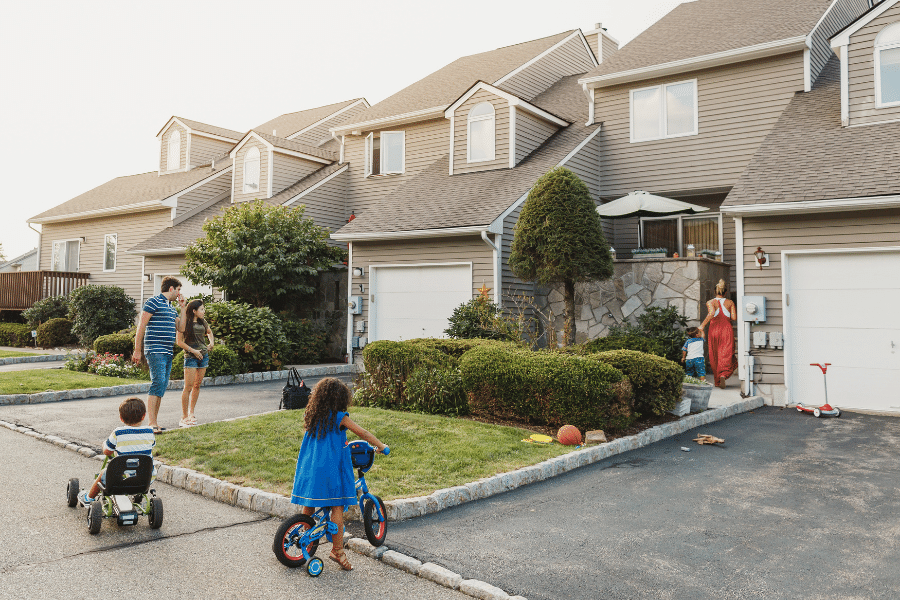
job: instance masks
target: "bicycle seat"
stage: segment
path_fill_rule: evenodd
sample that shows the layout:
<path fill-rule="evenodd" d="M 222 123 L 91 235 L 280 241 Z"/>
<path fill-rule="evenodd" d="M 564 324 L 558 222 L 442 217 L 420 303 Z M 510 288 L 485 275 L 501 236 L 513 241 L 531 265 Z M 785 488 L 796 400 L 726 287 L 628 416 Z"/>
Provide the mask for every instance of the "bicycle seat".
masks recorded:
<path fill-rule="evenodd" d="M 103 492 L 105 496 L 143 494 L 148 492 L 153 474 L 153 458 L 148 455 L 121 455 L 111 459 L 106 470 L 106 486 Z"/>

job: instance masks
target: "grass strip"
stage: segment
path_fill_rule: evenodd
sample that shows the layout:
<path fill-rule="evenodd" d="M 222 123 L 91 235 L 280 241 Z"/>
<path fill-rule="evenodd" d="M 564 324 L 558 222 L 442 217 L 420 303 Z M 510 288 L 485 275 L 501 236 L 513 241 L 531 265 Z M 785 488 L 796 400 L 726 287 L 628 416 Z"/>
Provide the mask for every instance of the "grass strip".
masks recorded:
<path fill-rule="evenodd" d="M 4 350 L 0 350 L 0 358 L 22 357 L 25 356 L 37 356 L 46 354 L 47 353 L 25 352 L 12 351 Z"/>
<path fill-rule="evenodd" d="M 372 468 L 366 476 L 370 489 L 385 500 L 424 495 L 439 489 L 460 485 L 485 477 L 531 465 L 573 450 L 557 443 L 545 445 L 522 442 L 533 432 L 516 428 L 492 425 L 466 420 L 369 408 L 353 408 L 351 418 L 376 435 L 392 449 L 389 456 L 378 455 Z M 297 458 L 304 430 L 303 411 L 284 411 L 173 431 L 157 437 L 156 452 L 168 464 L 185 467 L 240 485 L 290 495 Z M 348 432 L 348 440 L 356 438 Z"/>
<path fill-rule="evenodd" d="M 33 370 L 13 371 L 0 373 L 0 394 L 27 394 L 48 391 L 55 391 L 124 385 L 141 382 L 143 380 L 138 380 L 100 376 L 94 374 L 71 371 L 63 369 L 31 369 Z"/>

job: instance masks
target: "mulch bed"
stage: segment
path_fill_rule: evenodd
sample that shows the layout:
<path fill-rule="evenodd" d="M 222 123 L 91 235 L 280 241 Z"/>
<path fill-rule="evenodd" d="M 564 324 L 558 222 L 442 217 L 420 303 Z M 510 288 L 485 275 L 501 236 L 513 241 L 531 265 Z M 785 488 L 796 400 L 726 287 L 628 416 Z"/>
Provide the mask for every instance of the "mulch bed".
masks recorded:
<path fill-rule="evenodd" d="M 550 436 L 555 438 L 558 431 L 557 427 L 533 424 L 522 420 L 498 417 L 485 413 L 475 413 L 461 418 L 496 425 L 515 427 Z M 641 418 L 626 429 L 614 432 L 609 431 L 605 432 L 608 441 L 612 441 L 618 438 L 632 435 L 661 424 L 679 420 L 680 418 L 668 413 L 662 416 L 652 415 L 646 418 Z"/>

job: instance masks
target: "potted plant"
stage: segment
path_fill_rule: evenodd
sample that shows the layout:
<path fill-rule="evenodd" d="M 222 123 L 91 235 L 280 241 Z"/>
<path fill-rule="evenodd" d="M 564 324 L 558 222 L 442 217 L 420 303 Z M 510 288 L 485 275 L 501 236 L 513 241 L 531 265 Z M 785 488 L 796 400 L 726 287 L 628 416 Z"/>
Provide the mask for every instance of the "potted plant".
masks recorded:
<path fill-rule="evenodd" d="M 707 410 L 711 394 L 713 389 L 713 385 L 709 383 L 690 376 L 685 376 L 683 383 L 683 402 L 688 401 L 690 402 L 689 408 L 690 412 L 701 412 Z"/>
<path fill-rule="evenodd" d="M 632 258 L 636 259 L 649 258 L 667 258 L 668 248 L 638 248 L 631 250 Z"/>

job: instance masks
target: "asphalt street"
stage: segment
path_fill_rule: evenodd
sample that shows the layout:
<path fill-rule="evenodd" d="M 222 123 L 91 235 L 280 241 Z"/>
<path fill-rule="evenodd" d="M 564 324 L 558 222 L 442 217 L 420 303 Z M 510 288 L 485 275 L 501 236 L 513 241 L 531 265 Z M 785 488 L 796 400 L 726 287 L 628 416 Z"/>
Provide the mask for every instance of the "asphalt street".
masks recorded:
<path fill-rule="evenodd" d="M 461 600 L 468 597 L 352 552 L 353 572 L 344 572 L 327 559 L 323 574 L 314 580 L 303 568 L 294 570 L 283 567 L 272 554 L 271 545 L 278 520 L 229 506 L 159 483 L 154 485 L 164 504 L 164 520 L 161 530 L 150 530 L 145 517 L 134 527 L 120 528 L 111 520 L 105 520 L 98 536 L 88 534 L 84 509 L 68 508 L 65 501 L 66 481 L 77 476 L 85 486 L 101 463 L 0 427 L 0 482 L 0 599 L 80 599 L 213 598 L 294 598 L 309 599 L 352 598 Z M 326 544 L 319 550 L 324 559 L 330 546 Z"/>
<path fill-rule="evenodd" d="M 417 519 L 391 524 L 388 542 L 400 552 L 435 563 L 532 599 L 753 599 L 758 598 L 895 599 L 900 588 L 900 559 L 897 555 L 900 505 L 900 419 L 848 413 L 836 419 L 818 419 L 791 409 L 764 408 L 718 422 L 537 484 Z M 724 446 L 700 446 L 690 440 L 698 433 L 709 433 L 726 439 Z"/>

